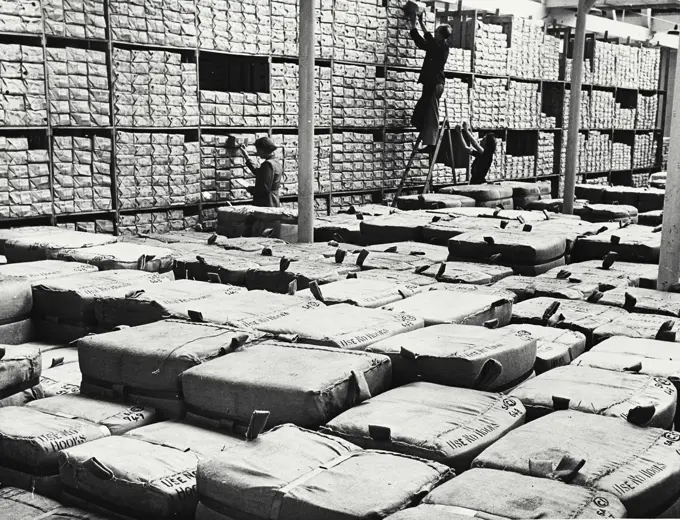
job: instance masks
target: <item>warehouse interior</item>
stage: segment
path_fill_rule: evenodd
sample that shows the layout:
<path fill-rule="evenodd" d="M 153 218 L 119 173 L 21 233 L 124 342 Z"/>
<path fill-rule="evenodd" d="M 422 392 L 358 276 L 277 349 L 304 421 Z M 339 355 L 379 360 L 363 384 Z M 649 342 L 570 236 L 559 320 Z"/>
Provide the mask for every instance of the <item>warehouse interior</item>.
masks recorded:
<path fill-rule="evenodd" d="M 555 518 L 680 518 L 680 109 L 678 51 L 680 44 L 680 0 L 0 0 L 0 383 L 0 520 L 431 520 Z"/>

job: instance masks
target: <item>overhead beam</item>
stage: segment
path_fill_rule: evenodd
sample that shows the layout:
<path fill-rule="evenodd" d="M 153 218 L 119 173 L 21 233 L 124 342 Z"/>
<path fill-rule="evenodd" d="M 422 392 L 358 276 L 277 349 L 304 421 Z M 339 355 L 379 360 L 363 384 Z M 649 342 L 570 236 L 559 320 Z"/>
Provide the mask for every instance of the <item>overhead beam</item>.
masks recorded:
<path fill-rule="evenodd" d="M 660 9 L 667 8 L 680 8 L 680 0 L 598 0 L 593 7 L 603 9 L 609 8 L 616 9 L 637 9 L 656 8 Z M 547 9 L 562 8 L 576 9 L 580 0 L 545 0 L 544 4 Z"/>

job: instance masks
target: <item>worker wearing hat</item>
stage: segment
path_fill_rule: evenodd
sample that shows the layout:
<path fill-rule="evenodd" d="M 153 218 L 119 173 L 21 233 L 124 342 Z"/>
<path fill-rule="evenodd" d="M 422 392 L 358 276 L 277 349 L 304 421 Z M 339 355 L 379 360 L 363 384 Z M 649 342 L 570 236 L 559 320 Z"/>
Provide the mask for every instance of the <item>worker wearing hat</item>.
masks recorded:
<path fill-rule="evenodd" d="M 253 196 L 253 205 L 263 207 L 280 207 L 279 194 L 283 170 L 280 162 L 274 159 L 275 152 L 278 148 L 269 137 L 263 137 L 255 140 L 256 155 L 264 160 L 258 168 L 250 158 L 244 145 L 240 146 L 241 153 L 246 160 L 246 164 L 255 177 L 255 185 L 247 188 L 248 192 Z"/>

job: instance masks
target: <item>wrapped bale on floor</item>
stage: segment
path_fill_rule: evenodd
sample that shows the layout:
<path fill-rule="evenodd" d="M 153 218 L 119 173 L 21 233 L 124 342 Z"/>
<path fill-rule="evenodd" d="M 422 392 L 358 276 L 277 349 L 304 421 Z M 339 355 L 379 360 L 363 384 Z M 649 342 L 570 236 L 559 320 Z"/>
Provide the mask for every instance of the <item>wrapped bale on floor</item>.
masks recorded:
<path fill-rule="evenodd" d="M 586 300 L 599 291 L 601 285 L 599 281 L 594 279 L 585 280 L 581 278 L 553 278 L 542 275 L 537 277 L 523 276 L 512 276 L 504 278 L 494 283 L 492 287 L 513 292 L 517 297 L 517 301 L 524 301 L 536 297 L 545 297 L 576 300 Z"/>
<path fill-rule="evenodd" d="M 463 195 L 439 193 L 426 193 L 428 194 L 402 195 L 396 198 L 396 207 L 401 210 L 421 210 L 443 208 L 472 207 L 476 205 L 475 199 Z"/>
<path fill-rule="evenodd" d="M 78 262 L 96 266 L 99 270 L 128 269 L 135 269 L 150 272 L 164 273 L 172 270 L 175 254 L 171 249 L 146 245 L 119 242 L 97 246 L 73 249 L 61 249 L 54 251 L 49 251 L 47 255 L 49 259 Z"/>
<path fill-rule="evenodd" d="M 586 413 L 594 413 L 607 416 L 625 418 L 632 423 L 645 426 L 670 429 L 674 420 L 678 395 L 676 389 L 668 379 L 636 374 L 623 373 L 573 365 L 556 368 L 523 383 L 513 390 L 510 395 L 520 400 L 527 409 L 527 420 L 532 420 L 557 410 L 574 410 Z"/>
<path fill-rule="evenodd" d="M 598 302 L 603 305 L 607 305 L 622 308 L 630 312 L 672 316 L 676 317 L 680 316 L 680 294 L 634 287 L 620 287 L 604 293 Z"/>
<path fill-rule="evenodd" d="M 618 255 L 610 253 L 602 259 L 571 263 L 566 269 L 570 273 L 572 277 L 580 278 L 582 275 L 595 278 L 604 279 L 611 279 L 613 285 L 617 286 L 626 284 L 618 284 L 617 279 L 622 278 L 628 279 L 629 283 L 627 285 L 652 289 L 656 289 L 656 285 L 658 274 L 658 265 L 642 263 L 628 262 L 624 262 L 618 261 Z M 563 269 L 559 268 L 544 275 L 548 276 L 552 273 L 556 274 Z"/>
<path fill-rule="evenodd" d="M 482 207 L 496 208 L 500 206 L 504 209 L 513 209 L 513 188 L 500 184 L 484 184 L 482 185 L 463 185 L 451 186 L 440 189 L 437 193 L 444 194 L 454 194 L 469 197 L 475 200 L 477 206 Z"/>
<path fill-rule="evenodd" d="M 40 383 L 40 378 L 42 371 L 42 361 L 40 350 L 37 346 L 23 345 L 0 345 L 0 408 L 11 406 L 20 406 L 35 399 L 45 397 Z"/>
<path fill-rule="evenodd" d="M 377 269 L 348 274 L 347 278 L 355 277 L 361 280 L 377 280 L 397 284 L 410 284 L 425 288 L 426 287 L 436 285 L 436 279 L 428 277 L 414 271 L 395 271 L 383 269 Z"/>
<path fill-rule="evenodd" d="M 20 263 L 0 266 L 0 291 L 2 295 L 0 307 L 0 344 L 13 344 L 24 343 L 35 339 L 35 328 L 31 316 L 33 308 L 33 298 L 32 283 L 38 283 L 42 281 L 74 274 L 83 274 L 97 271 L 96 267 L 79 263 L 50 260 Z"/>
<path fill-rule="evenodd" d="M 27 262 L 50 259 L 59 251 L 100 246 L 117 242 L 117 238 L 110 235 L 71 231 L 61 231 L 45 235 L 39 233 L 19 236 L 5 241 L 4 246 L 4 253 L 9 263 Z"/>
<path fill-rule="evenodd" d="M 266 230 L 271 230 L 270 237 L 286 239 L 287 236 L 297 235 L 297 210 L 282 207 L 274 208 L 244 205 L 242 206 L 233 206 L 221 207 L 217 209 L 217 233 L 229 238 L 240 237 L 261 237 Z"/>
<path fill-rule="evenodd" d="M 39 336 L 46 341 L 66 343 L 98 330 L 94 309 L 96 297 L 112 291 L 124 289 L 129 291 L 138 290 L 158 284 L 170 283 L 172 279 L 165 275 L 129 270 L 114 270 L 74 275 L 43 281 L 33 285 L 34 315 Z"/>
<path fill-rule="evenodd" d="M 440 284 L 452 286 L 443 290 L 434 290 L 424 291 L 402 300 L 387 305 L 382 308 L 394 313 L 411 315 L 423 320 L 426 326 L 441 324 L 490 325 L 501 327 L 509 323 L 512 313 L 512 301 L 496 293 L 458 291 L 458 284 Z"/>
<path fill-rule="evenodd" d="M 622 419 L 572 411 L 558 411 L 524 425 L 512 431 L 488 448 L 473 461 L 472 468 L 487 468 L 514 472 L 529 476 L 562 480 L 573 485 L 586 486 L 615 495 L 624 505 L 629 517 L 640 518 L 656 517 L 672 508 L 680 495 L 680 434 L 657 428 L 642 428 Z"/>
<path fill-rule="evenodd" d="M 493 218 L 473 217 L 462 216 L 445 218 L 439 218 L 435 216 L 432 221 L 424 226 L 423 231 L 423 240 L 434 244 L 447 245 L 450 239 L 468 233 L 501 230 L 519 232 L 523 229 L 525 225 L 516 220 L 505 220 Z"/>
<path fill-rule="evenodd" d="M 601 517 L 610 518 L 623 518 L 627 516 L 625 507 L 614 494 L 584 486 L 569 485 L 557 480 L 543 479 L 500 470 L 475 468 L 436 488 L 427 495 L 418 509 L 439 507 L 444 511 L 458 512 L 462 514 L 474 513 L 481 518 L 577 518 L 588 519 Z"/>
<path fill-rule="evenodd" d="M 424 290 L 424 287 L 414 284 L 399 284 L 386 281 L 354 278 L 349 278 L 327 284 L 322 287 L 314 285 L 309 289 L 297 293 L 298 296 L 314 298 L 328 305 L 343 303 L 369 308 L 378 308 L 393 302 L 406 298 Z"/>
<path fill-rule="evenodd" d="M 73 395 L 62 395 L 34 401 L 23 407 L 9 407 L 0 409 L 0 441 L 3 447 L 0 462 L 0 479 L 3 483 L 54 497 L 60 491 L 58 455 L 61 450 L 112 435 L 120 435 L 135 428 L 154 422 L 156 418 L 155 412 L 151 409 L 135 405 L 120 404 Z"/>
<path fill-rule="evenodd" d="M 291 261 L 284 257 L 276 264 L 263 265 L 256 268 L 249 269 L 246 273 L 246 287 L 250 290 L 265 290 L 275 293 L 286 294 L 295 290 L 301 290 L 309 288 L 310 282 L 314 281 L 321 285 L 342 279 L 349 273 L 357 271 L 361 268 L 351 263 L 343 263 L 344 258 L 332 259 L 307 260 Z"/>
<path fill-rule="evenodd" d="M 103 438 L 89 443 L 62 451 L 59 459 L 64 501 L 86 504 L 88 508 L 95 507 L 108 517 L 113 514 L 121 515 L 125 518 L 147 518 L 156 520 L 193 519 L 198 501 L 196 486 L 196 471 L 198 462 L 216 456 L 221 450 L 243 443 L 243 432 L 235 433 L 207 428 L 203 424 L 172 421 L 165 421 L 133 430 L 121 436 Z M 256 437 L 260 430 L 254 426 L 249 435 Z"/>
<path fill-rule="evenodd" d="M 199 463 L 197 475 L 198 492 L 200 499 L 196 520 L 240 518 L 270 519 L 274 510 L 279 520 L 310 518 L 329 520 L 357 520 L 369 518 L 381 519 L 395 512 L 417 503 L 422 495 L 453 476 L 451 469 L 438 463 L 388 452 L 364 450 L 340 439 L 301 429 L 291 425 L 284 425 L 262 435 L 257 439 L 225 450 L 211 459 Z"/>
<path fill-rule="evenodd" d="M 214 297 L 227 296 L 243 292 L 245 288 L 215 283 L 210 283 L 181 279 L 169 283 L 157 284 L 137 290 L 130 291 L 126 288 L 118 290 L 110 291 L 95 299 L 94 310 L 97 323 L 105 331 L 121 325 L 136 326 L 151 323 L 167 317 L 188 317 L 186 312 L 182 313 L 177 312 L 178 308 L 190 309 L 194 303 Z"/>
<path fill-rule="evenodd" d="M 374 309 L 367 309 L 345 304 L 330 306 L 322 306 L 304 313 L 287 316 L 259 325 L 259 330 L 272 334 L 297 337 L 300 342 L 318 345 L 355 350 L 360 350 L 382 339 L 424 327 L 423 319 L 408 314 Z"/>
<path fill-rule="evenodd" d="M 434 263 L 427 258 L 417 255 L 410 255 L 393 252 L 371 252 L 365 249 L 361 249 L 358 253 L 353 253 L 346 259 L 362 270 L 387 269 L 394 271 L 406 270 L 411 271 L 415 270 L 419 271 L 432 265 Z"/>
<path fill-rule="evenodd" d="M 447 387 L 425 382 L 417 382 L 391 390 L 346 411 L 321 428 L 322 432 L 341 437 L 366 449 L 377 449 L 401 453 L 435 461 L 454 468 L 457 473 L 467 470 L 473 459 L 487 447 L 511 430 L 524 423 L 525 410 L 521 403 L 515 399 L 496 394 L 460 388 Z"/>
<path fill-rule="evenodd" d="M 423 227 L 427 224 L 432 221 L 433 215 L 425 211 L 412 211 L 408 212 L 401 212 L 361 221 L 361 232 L 363 241 L 368 245 L 398 242 L 413 241 L 418 242 L 423 240 Z"/>
<path fill-rule="evenodd" d="M 654 227 L 662 225 L 663 219 L 663 210 L 656 210 L 654 211 L 649 211 L 642 213 L 638 213 L 638 225 L 649 226 Z"/>
<path fill-rule="evenodd" d="M 526 232 L 510 232 L 502 230 L 466 233 L 450 239 L 448 243 L 450 259 L 475 261 L 489 263 L 495 263 L 510 267 L 518 274 L 531 276 L 543 273 L 551 269 L 565 264 L 565 256 L 567 245 L 565 238 L 558 235 L 530 231 Z"/>
<path fill-rule="evenodd" d="M 569 364 L 584 353 L 586 348 L 586 336 L 580 332 L 536 325 L 522 324 L 524 325 L 510 325 L 504 328 L 507 331 L 517 332 L 522 331 L 529 333 L 537 340 L 536 361 L 534 367 L 536 374 L 541 374 L 556 367 Z"/>
<path fill-rule="evenodd" d="M 630 225 L 619 229 L 611 230 L 595 235 L 579 238 L 576 243 L 572 252 L 573 261 L 600 260 L 610 253 L 616 253 L 618 261 L 658 264 L 661 244 L 661 233 L 647 226 L 635 225 Z"/>
<path fill-rule="evenodd" d="M 336 240 L 353 244 L 358 244 L 362 243 L 361 230 L 361 223 L 364 217 L 358 217 L 357 215 L 335 214 L 335 215 L 315 217 L 314 222 L 314 242 L 326 242 L 332 240 Z"/>
<path fill-rule="evenodd" d="M 509 267 L 498 265 L 469 262 L 447 261 L 432 266 L 425 270 L 421 270 L 421 274 L 435 278 L 437 282 L 446 283 L 458 284 L 462 283 L 467 284 L 489 285 L 513 274 L 513 270 Z"/>
<path fill-rule="evenodd" d="M 625 315 L 621 315 L 614 320 L 602 324 L 593 331 L 593 344 L 596 344 L 608 338 L 618 336 L 623 336 L 632 338 L 655 339 L 672 342 L 680 342 L 680 337 L 677 333 L 680 329 L 680 318 L 676 318 L 668 316 L 651 314 L 643 314 L 631 312 Z M 610 309 L 616 309 L 614 306 Z"/>
<path fill-rule="evenodd" d="M 9 520 L 59 520 L 107 520 L 105 517 L 76 508 L 65 506 L 55 500 L 41 496 L 33 492 L 13 487 L 0 488 L 0 517 Z"/>
<path fill-rule="evenodd" d="M 627 205 L 605 204 L 594 204 L 588 203 L 580 204 L 576 203 L 574 207 L 574 214 L 578 216 L 582 219 L 589 222 L 598 223 L 617 221 L 624 223 L 629 222 L 636 225 L 638 219 L 638 211 L 636 207 Z"/>
<path fill-rule="evenodd" d="M 393 384 L 396 386 L 416 381 L 424 381 L 443 385 L 492 391 L 502 391 L 514 387 L 532 375 L 536 356 L 536 339 L 524 331 L 510 331 L 505 328 L 489 329 L 483 327 L 460 325 L 435 325 L 384 340 L 367 347 L 366 351 L 390 356 L 393 369 Z"/>
<path fill-rule="evenodd" d="M 245 287 L 246 283 L 246 273 L 251 269 L 256 269 L 264 265 L 278 264 L 280 260 L 270 257 L 258 256 L 254 253 L 247 255 L 235 255 L 227 251 L 217 249 L 213 252 L 201 254 L 189 254 L 176 257 L 173 270 L 176 278 L 207 282 L 212 282 Z"/>
<path fill-rule="evenodd" d="M 26 238 L 30 237 L 35 238 L 46 235 L 51 236 L 57 233 L 62 233 L 68 231 L 62 228 L 53 226 L 28 226 L 24 227 L 0 229 L 0 254 L 4 256 L 5 255 L 4 248 L 6 242 L 20 238 Z"/>
<path fill-rule="evenodd" d="M 408 241 L 403 242 L 396 242 L 380 244 L 365 247 L 366 250 L 370 252 L 396 253 L 418 257 L 424 260 L 434 263 L 446 261 L 449 253 L 447 248 L 443 246 L 427 243 Z"/>
<path fill-rule="evenodd" d="M 40 379 L 40 386 L 45 397 L 52 397 L 57 395 L 72 394 L 80 393 L 81 375 L 78 359 L 78 351 L 77 347 L 67 346 L 68 347 L 59 346 L 49 347 L 51 346 L 41 347 L 41 354 L 43 370 Z"/>
<path fill-rule="evenodd" d="M 187 410 L 193 414 L 219 421 L 230 421 L 245 425 L 256 410 L 269 411 L 268 425 L 272 426 L 289 422 L 305 427 L 318 427 L 349 408 L 386 390 L 390 387 L 391 369 L 389 358 L 378 354 L 302 345 L 294 345 L 268 341 L 217 360 L 189 369 L 182 374 L 182 387 Z"/>
<path fill-rule="evenodd" d="M 590 347 L 597 342 L 594 338 L 594 331 L 600 327 L 620 319 L 627 320 L 630 315 L 626 310 L 575 300 L 561 300 L 544 297 L 538 297 L 514 305 L 512 312 L 512 324 L 529 324 L 554 327 L 572 330 L 583 333 L 586 337 L 587 347 Z"/>
<path fill-rule="evenodd" d="M 180 377 L 182 373 L 192 367 L 232 353 L 242 347 L 249 338 L 256 338 L 255 333 L 219 325 L 176 320 L 167 320 L 83 338 L 77 342 L 82 379 L 81 392 L 87 395 L 123 400 L 155 407 L 166 416 L 174 418 L 184 416 L 185 408 Z"/>

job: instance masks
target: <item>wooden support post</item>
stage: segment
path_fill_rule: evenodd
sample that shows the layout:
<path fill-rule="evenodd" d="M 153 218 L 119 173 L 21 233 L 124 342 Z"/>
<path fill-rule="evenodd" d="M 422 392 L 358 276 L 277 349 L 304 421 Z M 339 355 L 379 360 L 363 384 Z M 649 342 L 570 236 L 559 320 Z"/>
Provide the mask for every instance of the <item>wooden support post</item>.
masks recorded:
<path fill-rule="evenodd" d="M 657 288 L 658 290 L 667 291 L 671 285 L 678 283 L 680 267 L 680 138 L 680 96 L 674 96 L 671 117 L 670 143 L 667 173 L 667 179 L 663 212 L 663 222 Z M 680 85 L 680 67 L 676 63 L 675 84 Z"/>
<path fill-rule="evenodd" d="M 571 73 L 570 99 L 565 170 L 564 181 L 563 214 L 573 214 L 575 185 L 578 166 L 580 118 L 581 108 L 582 80 L 584 61 L 586 26 L 587 15 L 596 0 L 579 0 L 575 34 Z"/>
<path fill-rule="evenodd" d="M 314 218 L 314 172 L 313 168 L 314 152 L 314 107 L 315 99 L 314 92 L 315 62 L 315 0 L 300 0 L 299 18 L 299 113 L 298 146 L 299 157 L 298 186 L 298 241 L 304 243 L 313 242 Z"/>

